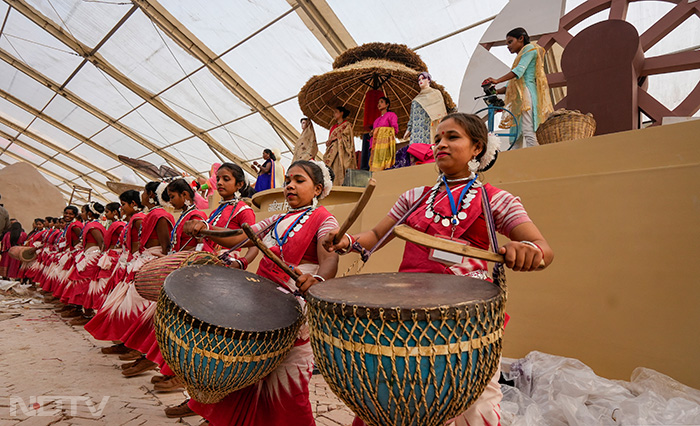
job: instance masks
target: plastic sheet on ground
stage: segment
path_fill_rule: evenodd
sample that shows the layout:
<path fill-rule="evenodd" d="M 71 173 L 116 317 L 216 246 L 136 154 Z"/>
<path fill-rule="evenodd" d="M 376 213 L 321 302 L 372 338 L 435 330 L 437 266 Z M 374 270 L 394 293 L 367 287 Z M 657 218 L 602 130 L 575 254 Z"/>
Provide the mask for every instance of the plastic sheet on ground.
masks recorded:
<path fill-rule="evenodd" d="M 602 378 L 596 375 L 593 370 L 578 360 L 531 351 L 525 358 L 517 360 L 503 359 L 505 370 L 510 363 L 510 373 L 504 373 L 505 379 L 514 381 L 515 387 L 502 385 L 503 399 L 501 404 L 503 425 L 517 426 L 610 425 L 700 425 L 700 391 L 684 385 L 667 376 L 653 370 L 641 367 L 634 370 L 629 382 Z"/>

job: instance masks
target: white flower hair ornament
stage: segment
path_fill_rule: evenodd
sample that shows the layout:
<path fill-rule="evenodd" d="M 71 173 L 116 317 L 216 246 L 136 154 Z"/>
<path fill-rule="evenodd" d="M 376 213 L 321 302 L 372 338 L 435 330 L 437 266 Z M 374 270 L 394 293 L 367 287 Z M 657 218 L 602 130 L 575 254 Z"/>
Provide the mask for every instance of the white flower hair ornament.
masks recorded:
<path fill-rule="evenodd" d="M 311 162 L 317 165 L 321 169 L 323 176 L 323 188 L 321 194 L 317 197 L 319 200 L 324 198 L 329 195 L 333 186 L 331 178 L 330 173 L 325 163 L 320 161 L 312 160 Z"/>
<path fill-rule="evenodd" d="M 95 202 L 92 201 L 87 204 L 87 210 L 94 215 L 99 215 L 99 214 L 95 208 Z"/>
<path fill-rule="evenodd" d="M 487 140 L 485 151 L 483 155 L 479 161 L 478 171 L 483 171 L 488 169 L 492 166 L 496 159 L 500 146 L 500 138 L 492 133 L 489 133 Z"/>
<path fill-rule="evenodd" d="M 163 207 L 172 207 L 172 205 L 168 202 L 163 199 L 163 195 L 166 190 L 168 185 L 171 182 L 167 181 L 164 181 L 160 183 L 156 189 L 156 195 L 158 204 Z"/>

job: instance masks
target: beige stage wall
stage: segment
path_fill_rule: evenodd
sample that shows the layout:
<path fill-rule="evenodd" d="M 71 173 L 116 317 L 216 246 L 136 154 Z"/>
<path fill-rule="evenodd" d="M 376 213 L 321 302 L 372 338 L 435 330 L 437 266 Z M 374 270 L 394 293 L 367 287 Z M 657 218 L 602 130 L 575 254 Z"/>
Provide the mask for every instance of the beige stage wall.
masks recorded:
<path fill-rule="evenodd" d="M 62 216 L 66 203 L 60 191 L 44 177 L 33 165 L 23 162 L 18 162 L 0 169 L 0 193 L 2 197 L 0 201 L 8 211 L 11 217 L 15 218 L 20 222 L 27 233 L 31 232 L 34 219 L 38 218 Z"/>
<path fill-rule="evenodd" d="M 507 309 L 512 318 L 506 330 L 504 356 L 521 357 L 534 350 L 580 359 L 603 377 L 628 380 L 633 369 L 639 366 L 655 369 L 695 388 L 700 387 L 700 120 L 503 153 L 494 169 L 486 173 L 485 180 L 521 197 L 526 208 L 555 251 L 555 261 L 546 271 L 532 273 L 508 272 L 510 294 Z M 353 230 L 368 229 L 384 216 L 401 192 L 415 186 L 435 183 L 436 173 L 434 164 L 375 173 L 378 185 L 375 195 Z M 362 272 L 395 271 L 400 263 L 404 243 L 394 240 L 387 247 L 373 256 Z M 342 221 L 353 205 L 339 204 L 330 208 Z M 344 274 L 357 255 L 342 257 L 339 274 Z M 260 218 L 267 216 L 267 204 L 263 202 Z"/>

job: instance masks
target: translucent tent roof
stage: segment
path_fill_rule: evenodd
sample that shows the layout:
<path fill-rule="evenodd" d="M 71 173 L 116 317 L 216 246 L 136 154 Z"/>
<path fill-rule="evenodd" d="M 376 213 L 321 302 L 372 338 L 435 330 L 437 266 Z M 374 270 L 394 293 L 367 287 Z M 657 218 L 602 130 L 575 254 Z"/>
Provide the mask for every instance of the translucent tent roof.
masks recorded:
<path fill-rule="evenodd" d="M 91 189 L 98 200 L 116 200 L 106 185 L 109 180 L 143 184 L 149 179 L 118 161 L 117 154 L 142 159 L 157 165 L 165 164 L 190 174 L 206 176 L 213 162 L 234 160 L 249 170 L 250 162 L 260 159 L 263 148 L 278 148 L 284 165 L 288 166 L 302 115 L 295 95 L 311 76 L 329 71 L 334 58 L 346 48 L 373 41 L 401 43 L 417 50 L 433 76 L 456 100 L 471 55 L 494 16 L 501 11 L 508 1 L 440 0 L 429 2 L 414 0 L 263 0 L 194 2 L 183 0 L 5 0 L 0 6 L 0 168 L 21 160 L 33 164 L 68 197 L 74 185 Z M 670 108 L 681 102 L 700 80 L 698 69 L 649 79 L 649 92 Z M 653 48 L 656 55 L 683 50 L 697 50 L 700 43 L 700 19 L 696 12 Z M 641 1 L 629 5 L 626 17 L 641 33 L 670 12 L 675 2 Z M 608 16 L 603 11 L 577 25 L 572 34 Z M 509 65 L 513 59 L 504 48 L 495 47 L 490 51 Z M 584 0 L 568 0 L 564 9 L 569 12 Z M 316 127 L 319 143 L 325 140 L 325 130 Z"/>

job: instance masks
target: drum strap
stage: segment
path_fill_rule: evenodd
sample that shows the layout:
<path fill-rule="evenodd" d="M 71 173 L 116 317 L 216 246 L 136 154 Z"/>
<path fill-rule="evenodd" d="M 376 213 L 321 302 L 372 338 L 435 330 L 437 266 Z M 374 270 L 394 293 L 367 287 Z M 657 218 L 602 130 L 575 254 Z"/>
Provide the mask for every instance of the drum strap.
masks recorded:
<path fill-rule="evenodd" d="M 490 205 L 490 200 L 485 187 L 481 190 L 482 198 L 482 203 L 485 219 L 487 226 L 487 232 L 489 237 L 490 245 L 493 251 L 497 253 L 498 251 L 498 244 L 495 229 L 495 224 L 492 211 Z M 501 263 L 496 263 L 493 268 L 492 275 L 493 282 L 507 294 L 507 289 L 505 277 L 504 265 Z"/>

